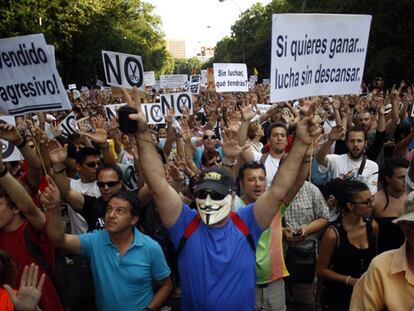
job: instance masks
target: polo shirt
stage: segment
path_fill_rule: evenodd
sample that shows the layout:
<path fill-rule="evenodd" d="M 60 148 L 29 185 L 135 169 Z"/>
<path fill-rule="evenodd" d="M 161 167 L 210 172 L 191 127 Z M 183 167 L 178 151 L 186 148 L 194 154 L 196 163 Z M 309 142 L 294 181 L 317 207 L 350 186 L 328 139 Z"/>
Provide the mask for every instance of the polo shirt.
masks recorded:
<path fill-rule="evenodd" d="M 81 249 L 81 255 L 87 257 L 90 263 L 92 273 L 95 287 L 96 304 L 99 310 L 103 311 L 124 310 L 143 310 L 151 301 L 153 297 L 153 289 L 154 281 L 162 280 L 170 275 L 170 270 L 167 264 L 163 253 L 158 243 L 134 228 L 134 239 L 130 246 L 123 256 L 120 256 L 118 249 L 112 242 L 107 230 L 99 230 L 80 235 Z"/>
<path fill-rule="evenodd" d="M 386 309 L 390 311 L 409 310 L 413 310 L 414 304 L 414 272 L 408 266 L 406 250 L 408 244 L 404 243 L 399 249 L 387 251 L 379 255 L 373 259 L 367 271 L 358 281 L 354 287 L 350 306 L 350 310 L 356 310 L 373 311 Z"/>
<path fill-rule="evenodd" d="M 240 311 L 247 310 L 251 311 L 255 310 L 256 261 L 255 253 L 251 248 L 246 238 L 230 219 L 223 227 L 208 227 L 201 221 L 198 228 L 188 239 L 178 258 L 178 268 L 180 276 L 180 284 L 182 289 L 181 302 L 181 309 L 187 311 L 236 310 Z M 171 237 L 176 248 L 177 248 L 187 226 L 196 215 L 196 211 L 184 204 L 180 215 L 176 222 L 169 230 Z M 256 245 L 262 231 L 256 221 L 253 211 L 253 204 L 236 211 L 248 228 Z"/>

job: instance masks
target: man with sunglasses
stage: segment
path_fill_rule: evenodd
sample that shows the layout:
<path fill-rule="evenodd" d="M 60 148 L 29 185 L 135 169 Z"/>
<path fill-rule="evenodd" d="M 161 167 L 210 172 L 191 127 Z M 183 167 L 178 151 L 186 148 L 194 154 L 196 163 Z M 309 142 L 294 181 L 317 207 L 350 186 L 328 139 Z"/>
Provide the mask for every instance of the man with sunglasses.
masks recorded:
<path fill-rule="evenodd" d="M 60 191 L 65 202 L 69 203 L 72 208 L 84 219 L 86 226 L 84 232 L 105 228 L 104 217 L 107 203 L 112 196 L 122 189 L 123 184 L 122 179 L 122 173 L 119 167 L 115 164 L 104 164 L 100 167 L 99 156 L 87 156 L 80 166 L 86 166 L 80 170 L 81 172 L 91 170 L 90 175 L 95 175 L 94 185 L 96 188 L 93 193 L 87 193 L 80 191 L 72 186 L 72 180 L 69 182 L 65 172 L 64 160 L 66 157 L 66 150 L 56 143 L 50 150 L 49 155 L 52 165 L 53 177 Z M 73 234 L 80 233 L 84 233 L 82 232 L 72 232 Z"/>
<path fill-rule="evenodd" d="M 319 126 L 313 123 L 312 110 L 297 126 L 297 136 L 290 153 L 279 170 L 270 188 L 261 195 L 254 204 L 240 210 L 235 214 L 230 213 L 232 203 L 234 199 L 232 179 L 227 172 L 221 169 L 211 169 L 203 172 L 195 188 L 196 205 L 198 212 L 183 204 L 178 194 L 167 182 L 164 169 L 152 142 L 145 115 L 142 113 L 137 89 L 133 88 L 134 102 L 123 88 L 123 95 L 129 106 L 135 108 L 137 113 L 129 116 L 131 120 L 137 121 L 136 139 L 139 152 L 139 156 L 147 183 L 151 190 L 163 224 L 167 227 L 176 248 L 180 250 L 178 262 L 182 292 L 181 305 L 183 310 L 255 310 L 255 289 L 256 277 L 254 248 L 263 230 L 267 229 L 285 197 L 295 184 L 306 152 L 313 139 L 321 132 Z M 188 227 L 191 223 L 198 226 L 195 230 Z M 181 245 L 186 238 L 185 246 Z M 194 222 L 197 217 L 200 221 Z M 192 231 L 191 237 L 188 231 Z"/>

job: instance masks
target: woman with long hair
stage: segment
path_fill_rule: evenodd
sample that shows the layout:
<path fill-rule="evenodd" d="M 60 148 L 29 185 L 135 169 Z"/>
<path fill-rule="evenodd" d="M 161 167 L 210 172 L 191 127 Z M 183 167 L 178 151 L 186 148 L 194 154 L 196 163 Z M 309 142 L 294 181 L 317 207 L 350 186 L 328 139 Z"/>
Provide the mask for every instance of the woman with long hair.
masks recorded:
<path fill-rule="evenodd" d="M 409 164 L 408 160 L 398 157 L 393 157 L 386 160 L 383 168 L 380 172 L 380 180 L 382 185 L 382 189 L 374 195 L 374 207 L 373 214 L 379 225 L 378 249 L 380 253 L 389 250 L 398 248 L 403 244 L 405 239 L 400 227 L 396 224 L 393 223 L 393 220 L 401 216 L 404 210 L 404 204 L 407 198 L 407 195 L 405 189 L 405 180 Z"/>
<path fill-rule="evenodd" d="M 324 290 L 322 296 L 323 310 L 348 310 L 353 287 L 356 282 L 367 269 L 371 261 L 377 255 L 377 249 L 376 242 L 378 234 L 378 225 L 371 217 L 374 203 L 372 195 L 368 187 L 365 183 L 355 180 L 342 180 L 342 192 L 337 194 L 337 204 L 341 211 L 337 220 L 330 224 L 323 236 L 320 247 L 320 252 L 317 264 L 317 274 L 319 278 L 324 280 Z"/>

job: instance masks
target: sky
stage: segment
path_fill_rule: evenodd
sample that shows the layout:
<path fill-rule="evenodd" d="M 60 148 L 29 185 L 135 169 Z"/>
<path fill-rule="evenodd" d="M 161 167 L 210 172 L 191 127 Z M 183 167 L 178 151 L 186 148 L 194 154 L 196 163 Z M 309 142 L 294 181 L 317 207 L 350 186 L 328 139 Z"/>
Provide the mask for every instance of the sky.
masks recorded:
<path fill-rule="evenodd" d="M 216 43 L 225 36 L 231 34 L 231 27 L 239 17 L 240 11 L 244 11 L 249 8 L 255 3 L 260 2 L 265 5 L 272 0 L 226 0 L 223 3 L 218 0 L 145 0 L 155 6 L 154 13 L 160 16 L 162 21 L 162 29 L 167 39 L 182 39 L 186 41 L 186 56 L 189 57 L 195 56 L 200 50 L 201 46 L 215 46 Z"/>

